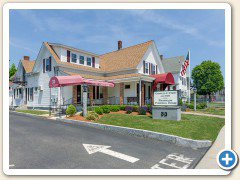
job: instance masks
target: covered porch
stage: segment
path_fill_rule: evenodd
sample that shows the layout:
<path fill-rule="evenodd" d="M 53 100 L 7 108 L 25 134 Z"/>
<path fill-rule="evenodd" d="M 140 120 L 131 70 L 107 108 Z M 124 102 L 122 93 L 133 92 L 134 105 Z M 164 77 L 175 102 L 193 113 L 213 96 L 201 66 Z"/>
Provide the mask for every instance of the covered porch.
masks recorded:
<path fill-rule="evenodd" d="M 49 83 L 49 88 L 59 88 L 60 93 L 60 102 L 57 102 L 57 104 L 62 105 L 67 105 L 72 104 L 76 106 L 82 106 L 83 100 L 83 84 L 87 84 L 88 86 L 87 90 L 88 94 L 88 105 L 92 106 L 101 105 L 112 105 L 116 104 L 121 105 L 135 105 L 142 106 L 152 104 L 153 98 L 153 91 L 159 91 L 170 90 L 170 86 L 174 84 L 174 79 L 171 73 L 165 73 L 167 74 L 145 75 L 137 75 L 132 77 L 115 79 L 110 81 L 97 80 L 89 79 L 82 78 L 81 76 L 58 76 L 52 77 Z"/>

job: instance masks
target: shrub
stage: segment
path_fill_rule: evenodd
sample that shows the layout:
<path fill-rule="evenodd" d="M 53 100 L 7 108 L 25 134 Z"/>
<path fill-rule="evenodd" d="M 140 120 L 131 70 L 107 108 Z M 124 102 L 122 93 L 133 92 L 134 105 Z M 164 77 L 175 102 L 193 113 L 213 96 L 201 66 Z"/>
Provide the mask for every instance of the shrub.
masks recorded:
<path fill-rule="evenodd" d="M 179 98 L 179 105 L 182 106 L 183 104 L 182 98 Z"/>
<path fill-rule="evenodd" d="M 133 112 L 138 112 L 139 108 L 139 106 L 133 106 L 132 109 L 133 107 Z"/>
<path fill-rule="evenodd" d="M 71 103 L 71 105 L 69 105 L 66 111 L 66 115 L 73 116 L 75 113 L 76 115 L 76 110 L 75 105 L 74 107 Z"/>
<path fill-rule="evenodd" d="M 110 113 L 110 107 L 108 106 L 102 106 L 103 112 L 103 113 L 107 114 Z"/>
<path fill-rule="evenodd" d="M 125 110 L 127 113 L 128 114 L 132 113 L 133 111 L 133 107 L 129 106 L 126 106 Z"/>
<path fill-rule="evenodd" d="M 119 106 L 120 110 L 125 110 L 126 106 L 127 105 L 121 105 Z"/>
<path fill-rule="evenodd" d="M 190 109 L 194 109 L 194 105 L 193 104 L 189 104 L 188 106 Z"/>
<path fill-rule="evenodd" d="M 110 109 L 111 112 L 118 112 L 120 109 L 120 107 L 118 106 L 111 106 Z"/>
<path fill-rule="evenodd" d="M 206 103 L 203 102 L 198 104 L 199 106 L 198 110 L 199 109 L 203 109 L 207 107 L 207 103 Z"/>
<path fill-rule="evenodd" d="M 96 116 L 92 115 L 94 114 L 90 114 L 86 116 L 86 120 L 97 120 Z"/>
<path fill-rule="evenodd" d="M 97 119 L 98 119 L 98 114 L 95 112 L 88 112 L 88 115 L 92 115 L 93 116 Z"/>
<path fill-rule="evenodd" d="M 138 111 L 138 114 L 141 115 L 146 115 L 146 113 L 148 109 L 149 108 L 142 106 L 144 107 L 140 107 Z"/>
<path fill-rule="evenodd" d="M 97 107 L 97 109 L 96 107 L 94 111 L 99 115 L 102 115 L 103 113 L 103 109 L 99 107 Z"/>

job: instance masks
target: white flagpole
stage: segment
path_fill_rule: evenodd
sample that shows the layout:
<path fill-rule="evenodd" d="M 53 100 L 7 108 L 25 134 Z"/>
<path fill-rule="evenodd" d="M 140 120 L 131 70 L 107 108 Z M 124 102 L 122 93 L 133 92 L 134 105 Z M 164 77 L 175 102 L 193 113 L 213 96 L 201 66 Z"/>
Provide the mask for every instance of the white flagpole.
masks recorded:
<path fill-rule="evenodd" d="M 191 96 L 190 91 L 190 77 L 191 79 L 190 74 L 190 49 L 189 51 L 189 80 L 188 78 L 189 82 L 189 99 L 188 103 L 190 104 L 190 100 Z"/>

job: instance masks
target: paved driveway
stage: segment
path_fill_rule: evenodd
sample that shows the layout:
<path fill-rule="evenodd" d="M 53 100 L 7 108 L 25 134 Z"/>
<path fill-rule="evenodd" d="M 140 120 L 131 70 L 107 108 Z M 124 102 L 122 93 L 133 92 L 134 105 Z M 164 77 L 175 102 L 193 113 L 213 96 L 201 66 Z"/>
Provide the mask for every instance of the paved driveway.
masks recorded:
<path fill-rule="evenodd" d="M 174 144 L 129 136 L 101 130 L 93 128 L 75 125 L 39 117 L 10 112 L 10 168 L 21 169 L 79 169 L 139 169 L 162 168 L 170 169 L 187 168 L 194 168 L 199 161 L 206 152 L 207 148 L 197 149 L 199 150 L 178 146 Z"/>

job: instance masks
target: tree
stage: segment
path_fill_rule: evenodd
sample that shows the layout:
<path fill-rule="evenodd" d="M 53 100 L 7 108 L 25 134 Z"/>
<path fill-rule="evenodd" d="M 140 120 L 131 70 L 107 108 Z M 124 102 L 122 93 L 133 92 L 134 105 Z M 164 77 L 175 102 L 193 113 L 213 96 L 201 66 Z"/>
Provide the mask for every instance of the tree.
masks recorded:
<path fill-rule="evenodd" d="M 213 62 L 210 60 L 205 60 L 207 61 L 203 61 L 200 65 L 198 65 L 192 70 L 192 74 L 193 84 L 197 89 L 197 93 L 201 95 L 209 95 L 209 101 L 211 101 L 211 97 L 214 92 L 215 94 L 218 90 L 222 90 L 224 87 L 224 83 L 222 73 L 220 69 L 221 68 L 219 64 L 220 63 Z"/>
<path fill-rule="evenodd" d="M 13 63 L 10 69 L 9 70 L 9 78 L 11 78 L 14 74 L 15 76 L 15 74 L 17 70 L 14 63 Z"/>

